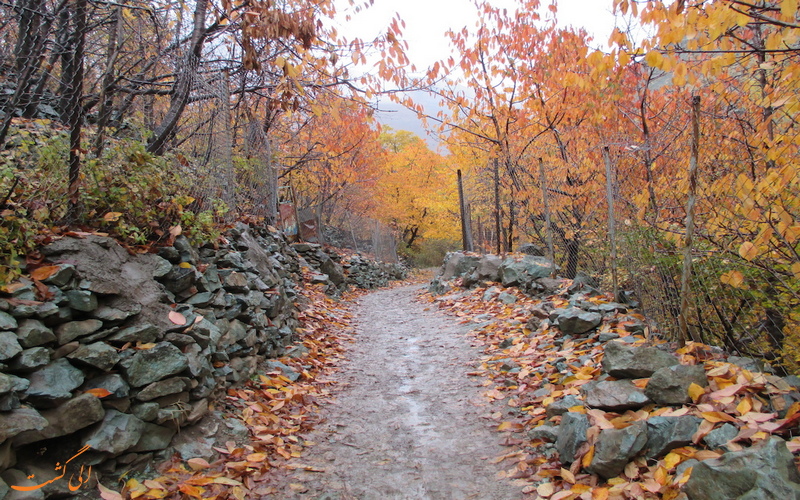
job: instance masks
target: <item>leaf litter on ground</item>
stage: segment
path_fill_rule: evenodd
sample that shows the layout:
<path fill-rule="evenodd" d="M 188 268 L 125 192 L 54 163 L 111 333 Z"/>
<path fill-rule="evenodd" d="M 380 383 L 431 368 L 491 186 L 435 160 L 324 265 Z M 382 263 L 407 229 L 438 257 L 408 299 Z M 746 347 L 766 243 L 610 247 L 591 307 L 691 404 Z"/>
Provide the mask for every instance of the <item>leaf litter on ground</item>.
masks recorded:
<path fill-rule="evenodd" d="M 618 413 L 576 406 L 568 411 L 587 413 L 591 424 L 588 439 L 569 468 L 561 463 L 553 448 L 542 447 L 543 441 L 528 439 L 527 432 L 540 425 L 557 425 L 562 417 L 546 415 L 546 407 L 556 401 L 570 395 L 582 399 L 581 386 L 600 377 L 604 343 L 597 342 L 597 335 L 604 332 L 633 338 L 630 345 L 650 345 L 664 342 L 645 330 L 645 335 L 634 335 L 625 327 L 644 318 L 637 314 L 618 312 L 584 337 L 568 338 L 545 321 L 533 332 L 526 325 L 531 316 L 548 317 L 542 304 L 547 303 L 554 308 L 568 307 L 567 290 L 571 280 L 563 280 L 563 287 L 550 297 L 532 298 L 511 287 L 507 288 L 495 283 L 469 290 L 457 290 L 437 298 L 426 292 L 420 293 L 420 300 L 452 315 L 462 323 L 474 324 L 473 341 L 485 351 L 478 367 L 467 374 L 484 378 L 485 399 L 506 404 L 506 411 L 490 414 L 496 430 L 507 435 L 503 442 L 511 451 L 491 460 L 507 467 L 496 477 L 516 482 L 529 497 L 555 500 L 676 499 L 691 473 L 691 466 L 678 475 L 677 466 L 690 459 L 705 460 L 721 456 L 723 451 L 706 449 L 701 439 L 722 424 L 734 424 L 740 432 L 725 446 L 732 451 L 740 450 L 772 435 L 788 438 L 787 447 L 797 456 L 800 451 L 800 437 L 793 437 L 791 432 L 800 422 L 800 402 L 778 410 L 786 410 L 783 419 L 769 409 L 783 404 L 782 395 L 796 391 L 779 376 L 752 372 L 724 360 L 722 355 L 707 345 L 691 342 L 675 352 L 683 365 L 703 364 L 710 385 L 690 387 L 692 403 L 676 407 L 649 405 L 637 411 Z M 602 429 L 620 429 L 653 416 L 676 416 L 695 415 L 703 420 L 690 445 L 674 449 L 661 459 L 634 458 L 619 476 L 606 480 L 582 470 L 592 462 L 595 443 Z M 514 295 L 517 301 L 508 305 L 497 299 L 501 292 Z M 598 304 L 612 302 L 610 296 L 586 298 Z M 633 382 L 642 389 L 649 379 L 640 379 Z"/>

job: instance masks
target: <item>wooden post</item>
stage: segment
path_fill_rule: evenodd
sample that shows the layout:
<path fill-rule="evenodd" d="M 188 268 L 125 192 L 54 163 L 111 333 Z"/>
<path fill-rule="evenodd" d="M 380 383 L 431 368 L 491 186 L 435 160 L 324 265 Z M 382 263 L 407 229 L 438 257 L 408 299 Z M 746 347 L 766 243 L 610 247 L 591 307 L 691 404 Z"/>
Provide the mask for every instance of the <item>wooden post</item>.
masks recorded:
<path fill-rule="evenodd" d="M 610 243 L 611 257 L 611 270 L 613 295 L 615 302 L 619 296 L 618 284 L 617 261 L 616 235 L 615 228 L 614 193 L 614 179 L 613 168 L 609 153 L 609 149 L 607 146 L 603 148 L 602 153 L 605 165 L 608 214 L 608 230 Z"/>
<path fill-rule="evenodd" d="M 556 271 L 555 262 L 553 238 L 552 234 L 551 219 L 549 207 L 549 200 L 547 188 L 545 171 L 543 159 L 539 157 L 539 162 L 540 180 L 544 215 L 545 219 L 545 230 L 548 253 L 548 258 L 553 265 L 552 268 L 551 277 L 554 277 Z"/>
<path fill-rule="evenodd" d="M 494 183 L 494 211 L 495 221 L 496 243 L 496 254 L 500 256 L 502 249 L 501 250 L 502 231 L 501 222 L 500 197 L 499 163 L 497 158 L 493 159 Z"/>
<path fill-rule="evenodd" d="M 468 236 L 468 241 L 467 239 L 468 247 L 468 251 L 472 252 L 475 251 L 474 236 L 472 228 L 471 204 L 467 203 L 466 206 L 466 232 Z"/>
<path fill-rule="evenodd" d="M 461 223 L 463 251 L 473 251 L 472 244 L 472 238 L 466 201 L 464 195 L 462 177 L 462 173 L 460 169 L 457 170 L 457 178 Z"/>
<path fill-rule="evenodd" d="M 688 313 L 690 286 L 690 280 L 692 269 L 692 254 L 694 226 L 694 216 L 696 200 L 697 180 L 700 135 L 699 120 L 701 98 L 695 95 L 692 99 L 692 133 L 691 152 L 689 170 L 689 188 L 686 214 L 686 232 L 684 240 L 683 259 L 683 270 L 681 280 L 679 323 L 679 344 L 682 348 L 689 337 L 689 331 L 687 317 Z"/>

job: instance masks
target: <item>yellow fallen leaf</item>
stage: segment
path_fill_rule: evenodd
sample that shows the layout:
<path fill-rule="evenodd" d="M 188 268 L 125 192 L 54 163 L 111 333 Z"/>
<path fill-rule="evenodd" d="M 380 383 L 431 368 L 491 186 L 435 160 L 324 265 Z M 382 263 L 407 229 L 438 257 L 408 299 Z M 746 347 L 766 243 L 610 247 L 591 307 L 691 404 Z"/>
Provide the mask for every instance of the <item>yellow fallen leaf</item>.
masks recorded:
<path fill-rule="evenodd" d="M 560 476 L 567 482 L 571 484 L 575 484 L 575 477 L 573 473 L 567 469 L 561 468 L 560 472 Z"/>
<path fill-rule="evenodd" d="M 190 269 L 193 267 L 192 264 L 191 264 L 187 262 L 181 262 L 179 265 L 180 268 Z"/>
<path fill-rule="evenodd" d="M 680 463 L 683 459 L 679 454 L 673 452 L 669 452 L 664 459 L 666 469 L 671 469 Z"/>
<path fill-rule="evenodd" d="M 705 395 L 705 389 L 699 385 L 695 383 L 691 383 L 688 389 L 688 393 L 694 403 L 698 403 L 697 402 L 704 393 Z"/>
<path fill-rule="evenodd" d="M 103 219 L 107 222 L 113 222 L 119 220 L 123 215 L 123 213 L 119 212 L 107 212 L 103 217 Z"/>

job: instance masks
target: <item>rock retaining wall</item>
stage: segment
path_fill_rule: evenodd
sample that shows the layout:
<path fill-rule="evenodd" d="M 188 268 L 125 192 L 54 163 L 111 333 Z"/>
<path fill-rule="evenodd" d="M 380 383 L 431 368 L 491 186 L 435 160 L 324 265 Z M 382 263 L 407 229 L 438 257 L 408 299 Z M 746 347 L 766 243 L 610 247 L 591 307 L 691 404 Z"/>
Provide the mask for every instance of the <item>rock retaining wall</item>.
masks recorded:
<path fill-rule="evenodd" d="M 110 238 L 88 234 L 56 241 L 41 250 L 50 265 L 33 274 L 37 281 L 25 280 L 12 286 L 12 296 L 0 300 L 0 473 L 0 498 L 4 498 L 11 484 L 26 480 L 27 476 L 48 477 L 57 461 L 63 463 L 85 444 L 92 448 L 81 455 L 82 465 L 94 465 L 106 471 L 131 468 L 161 456 L 181 427 L 197 422 L 208 412 L 209 404 L 230 385 L 249 378 L 263 359 L 281 355 L 298 327 L 295 283 L 300 280 L 302 263 L 339 290 L 352 280 L 370 281 L 370 274 L 349 273 L 330 255 L 315 245 L 290 244 L 273 228 L 253 228 L 239 224 L 219 247 L 194 248 L 185 237 L 178 237 L 173 246 L 161 248 L 157 254 L 131 254 Z M 69 494 L 62 480 L 19 498 L 45 498 Z M 43 471 L 42 455 L 49 456 Z"/>

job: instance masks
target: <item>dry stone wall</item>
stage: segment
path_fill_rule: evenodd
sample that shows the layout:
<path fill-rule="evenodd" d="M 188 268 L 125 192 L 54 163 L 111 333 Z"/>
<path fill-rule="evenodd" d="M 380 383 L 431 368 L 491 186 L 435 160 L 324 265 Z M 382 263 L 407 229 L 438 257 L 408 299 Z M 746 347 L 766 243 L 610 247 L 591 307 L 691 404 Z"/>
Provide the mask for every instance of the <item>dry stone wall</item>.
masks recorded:
<path fill-rule="evenodd" d="M 157 254 L 132 254 L 111 239 L 93 234 L 60 239 L 41 250 L 52 268 L 41 281 L 21 280 L 8 298 L 0 298 L 0 498 L 16 498 L 8 485 L 24 483 L 30 475 L 47 478 L 57 460 L 63 463 L 85 444 L 92 448 L 81 455 L 82 464 L 111 473 L 164 457 L 172 440 L 182 427 L 195 423 L 205 415 L 211 402 L 232 384 L 248 379 L 264 359 L 279 356 L 292 341 L 298 323 L 295 285 L 301 278 L 301 264 L 311 267 L 314 275 L 325 275 L 338 290 L 354 277 L 319 247 L 294 246 L 325 257 L 305 260 L 275 229 L 237 225 L 220 245 L 194 248 L 185 237 L 177 237 L 173 246 L 161 248 Z M 19 498 L 47 498 L 70 494 L 60 480 Z"/>

